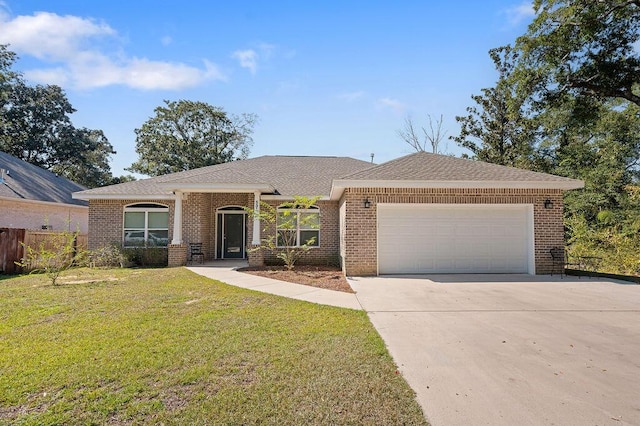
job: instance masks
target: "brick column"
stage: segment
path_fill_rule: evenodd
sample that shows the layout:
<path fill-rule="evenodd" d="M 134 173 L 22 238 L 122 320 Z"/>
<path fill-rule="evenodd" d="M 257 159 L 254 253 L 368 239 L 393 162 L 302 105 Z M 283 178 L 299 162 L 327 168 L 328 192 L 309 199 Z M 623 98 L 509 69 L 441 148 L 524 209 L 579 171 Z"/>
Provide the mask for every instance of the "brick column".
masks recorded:
<path fill-rule="evenodd" d="M 182 266 L 186 265 L 187 261 L 187 244 L 168 244 L 168 267 L 173 267 Z"/>
<path fill-rule="evenodd" d="M 251 245 L 249 250 L 247 252 L 249 266 L 264 266 L 264 253 L 263 249 L 255 250 L 254 249 L 261 247 L 256 245 Z"/>

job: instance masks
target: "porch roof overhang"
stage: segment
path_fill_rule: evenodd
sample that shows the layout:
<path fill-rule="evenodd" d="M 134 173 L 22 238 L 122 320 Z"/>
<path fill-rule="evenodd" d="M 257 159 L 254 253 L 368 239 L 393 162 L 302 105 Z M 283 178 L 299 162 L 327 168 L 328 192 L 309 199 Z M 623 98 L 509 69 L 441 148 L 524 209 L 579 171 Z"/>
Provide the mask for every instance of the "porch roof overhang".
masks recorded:
<path fill-rule="evenodd" d="M 272 193 L 276 190 L 272 186 L 265 183 L 253 184 L 236 184 L 200 183 L 175 183 L 169 182 L 160 184 L 157 186 L 172 192 L 182 192 L 187 193 L 191 192 L 206 193 L 248 193 L 263 192 Z"/>
<path fill-rule="evenodd" d="M 344 192 L 345 188 L 414 188 L 419 189 L 426 188 L 493 189 L 529 189 L 568 190 L 583 188 L 585 182 L 578 180 L 570 179 L 542 181 L 524 181 L 488 180 L 484 181 L 480 180 L 467 181 L 457 180 L 361 180 L 339 179 L 333 181 L 330 196 L 330 200 L 339 200 Z"/>
<path fill-rule="evenodd" d="M 169 183 L 156 184 L 158 191 L 149 191 L 141 192 L 131 191 L 116 193 L 117 192 L 105 193 L 90 193 L 80 192 L 72 194 L 72 198 L 85 200 L 100 199 L 141 200 L 175 200 L 175 192 L 188 193 L 254 193 L 258 192 L 271 194 L 276 191 L 273 187 L 267 184 L 223 184 L 201 183 Z"/>

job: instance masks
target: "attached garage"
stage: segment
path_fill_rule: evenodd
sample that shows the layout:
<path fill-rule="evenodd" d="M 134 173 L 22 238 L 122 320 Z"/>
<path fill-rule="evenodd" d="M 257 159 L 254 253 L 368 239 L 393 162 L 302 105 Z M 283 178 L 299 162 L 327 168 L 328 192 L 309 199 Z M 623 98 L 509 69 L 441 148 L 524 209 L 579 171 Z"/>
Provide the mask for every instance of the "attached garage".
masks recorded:
<path fill-rule="evenodd" d="M 377 203 L 378 274 L 425 273 L 535 273 L 533 207 L 529 204 L 411 204 Z"/>

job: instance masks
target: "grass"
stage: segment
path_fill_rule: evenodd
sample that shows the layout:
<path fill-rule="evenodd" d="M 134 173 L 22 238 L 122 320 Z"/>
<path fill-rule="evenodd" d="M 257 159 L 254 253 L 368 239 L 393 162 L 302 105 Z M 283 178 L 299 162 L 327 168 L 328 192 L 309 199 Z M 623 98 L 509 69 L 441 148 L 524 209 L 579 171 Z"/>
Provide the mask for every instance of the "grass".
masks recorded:
<path fill-rule="evenodd" d="M 159 269 L 73 270 L 63 275 L 58 286 L 51 286 L 45 277 L 33 275 L 0 280 L 0 424 L 50 425 L 63 424 L 296 424 L 426 424 L 413 392 L 399 374 L 381 339 L 363 312 L 317 305 L 236 288 L 194 274 L 182 268 Z"/>

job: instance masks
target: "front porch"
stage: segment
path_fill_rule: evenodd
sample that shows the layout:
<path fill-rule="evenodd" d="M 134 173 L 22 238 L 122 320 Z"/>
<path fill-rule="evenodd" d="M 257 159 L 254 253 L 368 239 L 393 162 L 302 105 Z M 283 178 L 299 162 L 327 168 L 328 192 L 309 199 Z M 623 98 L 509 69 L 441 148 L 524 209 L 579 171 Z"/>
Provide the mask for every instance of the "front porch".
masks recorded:
<path fill-rule="evenodd" d="M 168 266 L 180 266 L 185 265 L 191 260 L 190 245 L 197 244 L 201 247 L 202 258 L 206 263 L 215 260 L 233 260 L 250 261 L 253 265 L 255 261 L 260 262 L 259 252 L 254 255 L 249 249 L 260 244 L 260 222 L 258 218 L 251 217 L 246 209 L 250 206 L 259 211 L 260 192 L 247 193 L 209 192 L 185 192 L 175 191 L 175 201 L 170 245 L 168 245 Z"/>

